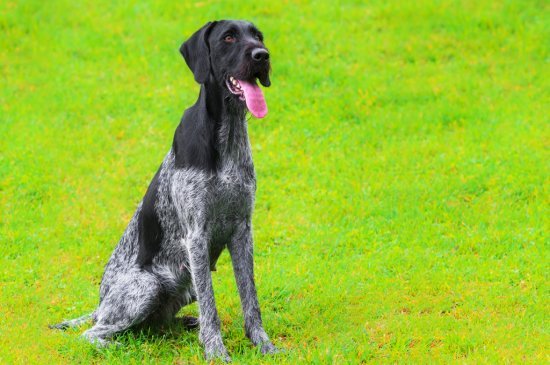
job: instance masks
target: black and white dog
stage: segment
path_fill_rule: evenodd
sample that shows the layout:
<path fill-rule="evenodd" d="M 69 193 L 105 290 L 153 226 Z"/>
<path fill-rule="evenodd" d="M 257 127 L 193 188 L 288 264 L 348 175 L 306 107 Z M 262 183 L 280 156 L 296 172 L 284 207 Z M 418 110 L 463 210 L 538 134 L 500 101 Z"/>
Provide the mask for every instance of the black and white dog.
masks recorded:
<path fill-rule="evenodd" d="M 61 329 L 78 325 L 91 318 L 95 325 L 82 335 L 94 344 L 105 345 L 114 334 L 140 324 L 164 323 L 174 320 L 181 307 L 198 300 L 200 318 L 184 317 L 183 321 L 190 327 L 200 325 L 200 340 L 204 346 L 207 359 L 217 357 L 230 360 L 222 339 L 211 278 L 217 260 L 225 246 L 229 249 L 243 309 L 246 335 L 266 354 L 277 351 L 263 328 L 253 274 L 253 244 L 251 219 L 256 186 L 254 169 L 247 131 L 246 110 L 259 119 L 266 115 L 267 107 L 261 90 L 256 79 L 264 86 L 270 86 L 270 64 L 268 51 L 264 46 L 262 33 L 250 22 L 222 20 L 207 23 L 182 45 L 180 50 L 196 81 L 201 85 L 199 98 L 193 106 L 186 110 L 174 136 L 172 147 L 164 159 L 107 265 L 101 282 L 99 306 L 92 314 L 52 326 Z"/>

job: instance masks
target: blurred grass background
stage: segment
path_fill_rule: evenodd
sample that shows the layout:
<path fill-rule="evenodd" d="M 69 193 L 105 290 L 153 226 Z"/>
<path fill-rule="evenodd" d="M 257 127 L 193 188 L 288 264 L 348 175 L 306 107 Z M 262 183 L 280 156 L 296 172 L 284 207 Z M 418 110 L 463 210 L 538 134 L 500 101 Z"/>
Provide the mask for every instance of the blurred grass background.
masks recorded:
<path fill-rule="evenodd" d="M 214 282 L 225 342 L 235 362 L 246 363 L 546 363 L 550 360 L 548 261 L 549 35 L 548 3 L 544 1 L 300 1 L 296 2 L 18 1 L 0 1 L 0 286 L 0 363 L 202 363 L 202 352 L 196 332 L 170 331 L 158 334 L 128 333 L 119 338 L 124 347 L 97 351 L 77 339 L 83 328 L 64 334 L 47 330 L 47 324 L 93 311 L 103 268 L 167 150 L 183 110 L 194 102 L 199 88 L 178 52 L 179 45 L 206 21 L 227 18 L 252 20 L 264 33 L 273 61 L 272 87 L 264 91 L 270 112 L 265 120 L 250 120 L 249 129 L 259 183 L 255 215 L 256 274 L 266 330 L 286 354 L 262 358 L 244 337 L 239 301 L 227 253 L 222 255 Z M 196 315 L 195 304 L 181 312 Z"/>

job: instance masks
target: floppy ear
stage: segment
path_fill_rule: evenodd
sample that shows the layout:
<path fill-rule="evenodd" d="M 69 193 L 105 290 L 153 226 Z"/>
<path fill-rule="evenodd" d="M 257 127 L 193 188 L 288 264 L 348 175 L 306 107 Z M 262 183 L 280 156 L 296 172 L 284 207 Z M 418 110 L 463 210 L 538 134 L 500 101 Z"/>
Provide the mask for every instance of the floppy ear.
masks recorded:
<path fill-rule="evenodd" d="M 183 56 L 188 66 L 191 70 L 197 83 L 202 84 L 207 81 L 210 71 L 210 52 L 208 42 L 208 37 L 216 22 L 217 21 L 206 23 L 203 27 L 196 32 L 185 42 L 184 42 L 180 48 L 180 52 Z"/>

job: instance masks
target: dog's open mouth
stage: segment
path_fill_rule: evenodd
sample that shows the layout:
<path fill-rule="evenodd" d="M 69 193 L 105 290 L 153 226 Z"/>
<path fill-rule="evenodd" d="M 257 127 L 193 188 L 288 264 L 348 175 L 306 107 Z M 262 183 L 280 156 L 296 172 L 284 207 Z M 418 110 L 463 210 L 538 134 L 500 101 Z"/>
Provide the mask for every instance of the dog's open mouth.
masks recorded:
<path fill-rule="evenodd" d="M 251 81 L 247 81 L 239 80 L 231 76 L 226 81 L 226 85 L 231 93 L 238 96 L 240 100 L 245 101 L 247 107 L 251 114 L 258 118 L 263 118 L 267 113 L 267 106 L 261 88 L 257 84 L 255 80 Z"/>

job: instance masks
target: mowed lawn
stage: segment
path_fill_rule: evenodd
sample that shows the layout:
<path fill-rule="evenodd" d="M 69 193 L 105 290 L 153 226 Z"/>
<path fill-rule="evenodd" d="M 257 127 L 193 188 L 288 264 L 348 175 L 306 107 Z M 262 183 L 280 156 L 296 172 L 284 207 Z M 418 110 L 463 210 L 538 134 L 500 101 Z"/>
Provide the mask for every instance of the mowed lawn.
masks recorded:
<path fill-rule="evenodd" d="M 526 363 L 541 364 L 550 362 L 549 201 L 550 15 L 545 1 L 464 1 L 236 2 L 22 1 L 2 0 L 0 10 L 0 364 L 122 363 L 202 363 L 203 358 L 197 332 L 175 327 L 152 333 L 126 333 L 118 337 L 121 347 L 96 350 L 77 337 L 87 326 L 64 333 L 47 329 L 48 324 L 89 313 L 97 304 L 100 278 L 109 257 L 167 150 L 184 109 L 196 101 L 198 87 L 178 51 L 179 44 L 210 19 L 250 19 L 263 31 L 272 57 L 272 87 L 264 90 L 270 112 L 265 119 L 248 121 L 259 185 L 254 216 L 256 275 L 265 328 L 283 354 L 263 358 L 245 339 L 239 301 L 228 253 L 224 253 L 213 276 L 224 341 L 235 363 Z M 182 314 L 197 315 L 196 304 L 182 310 Z"/>

